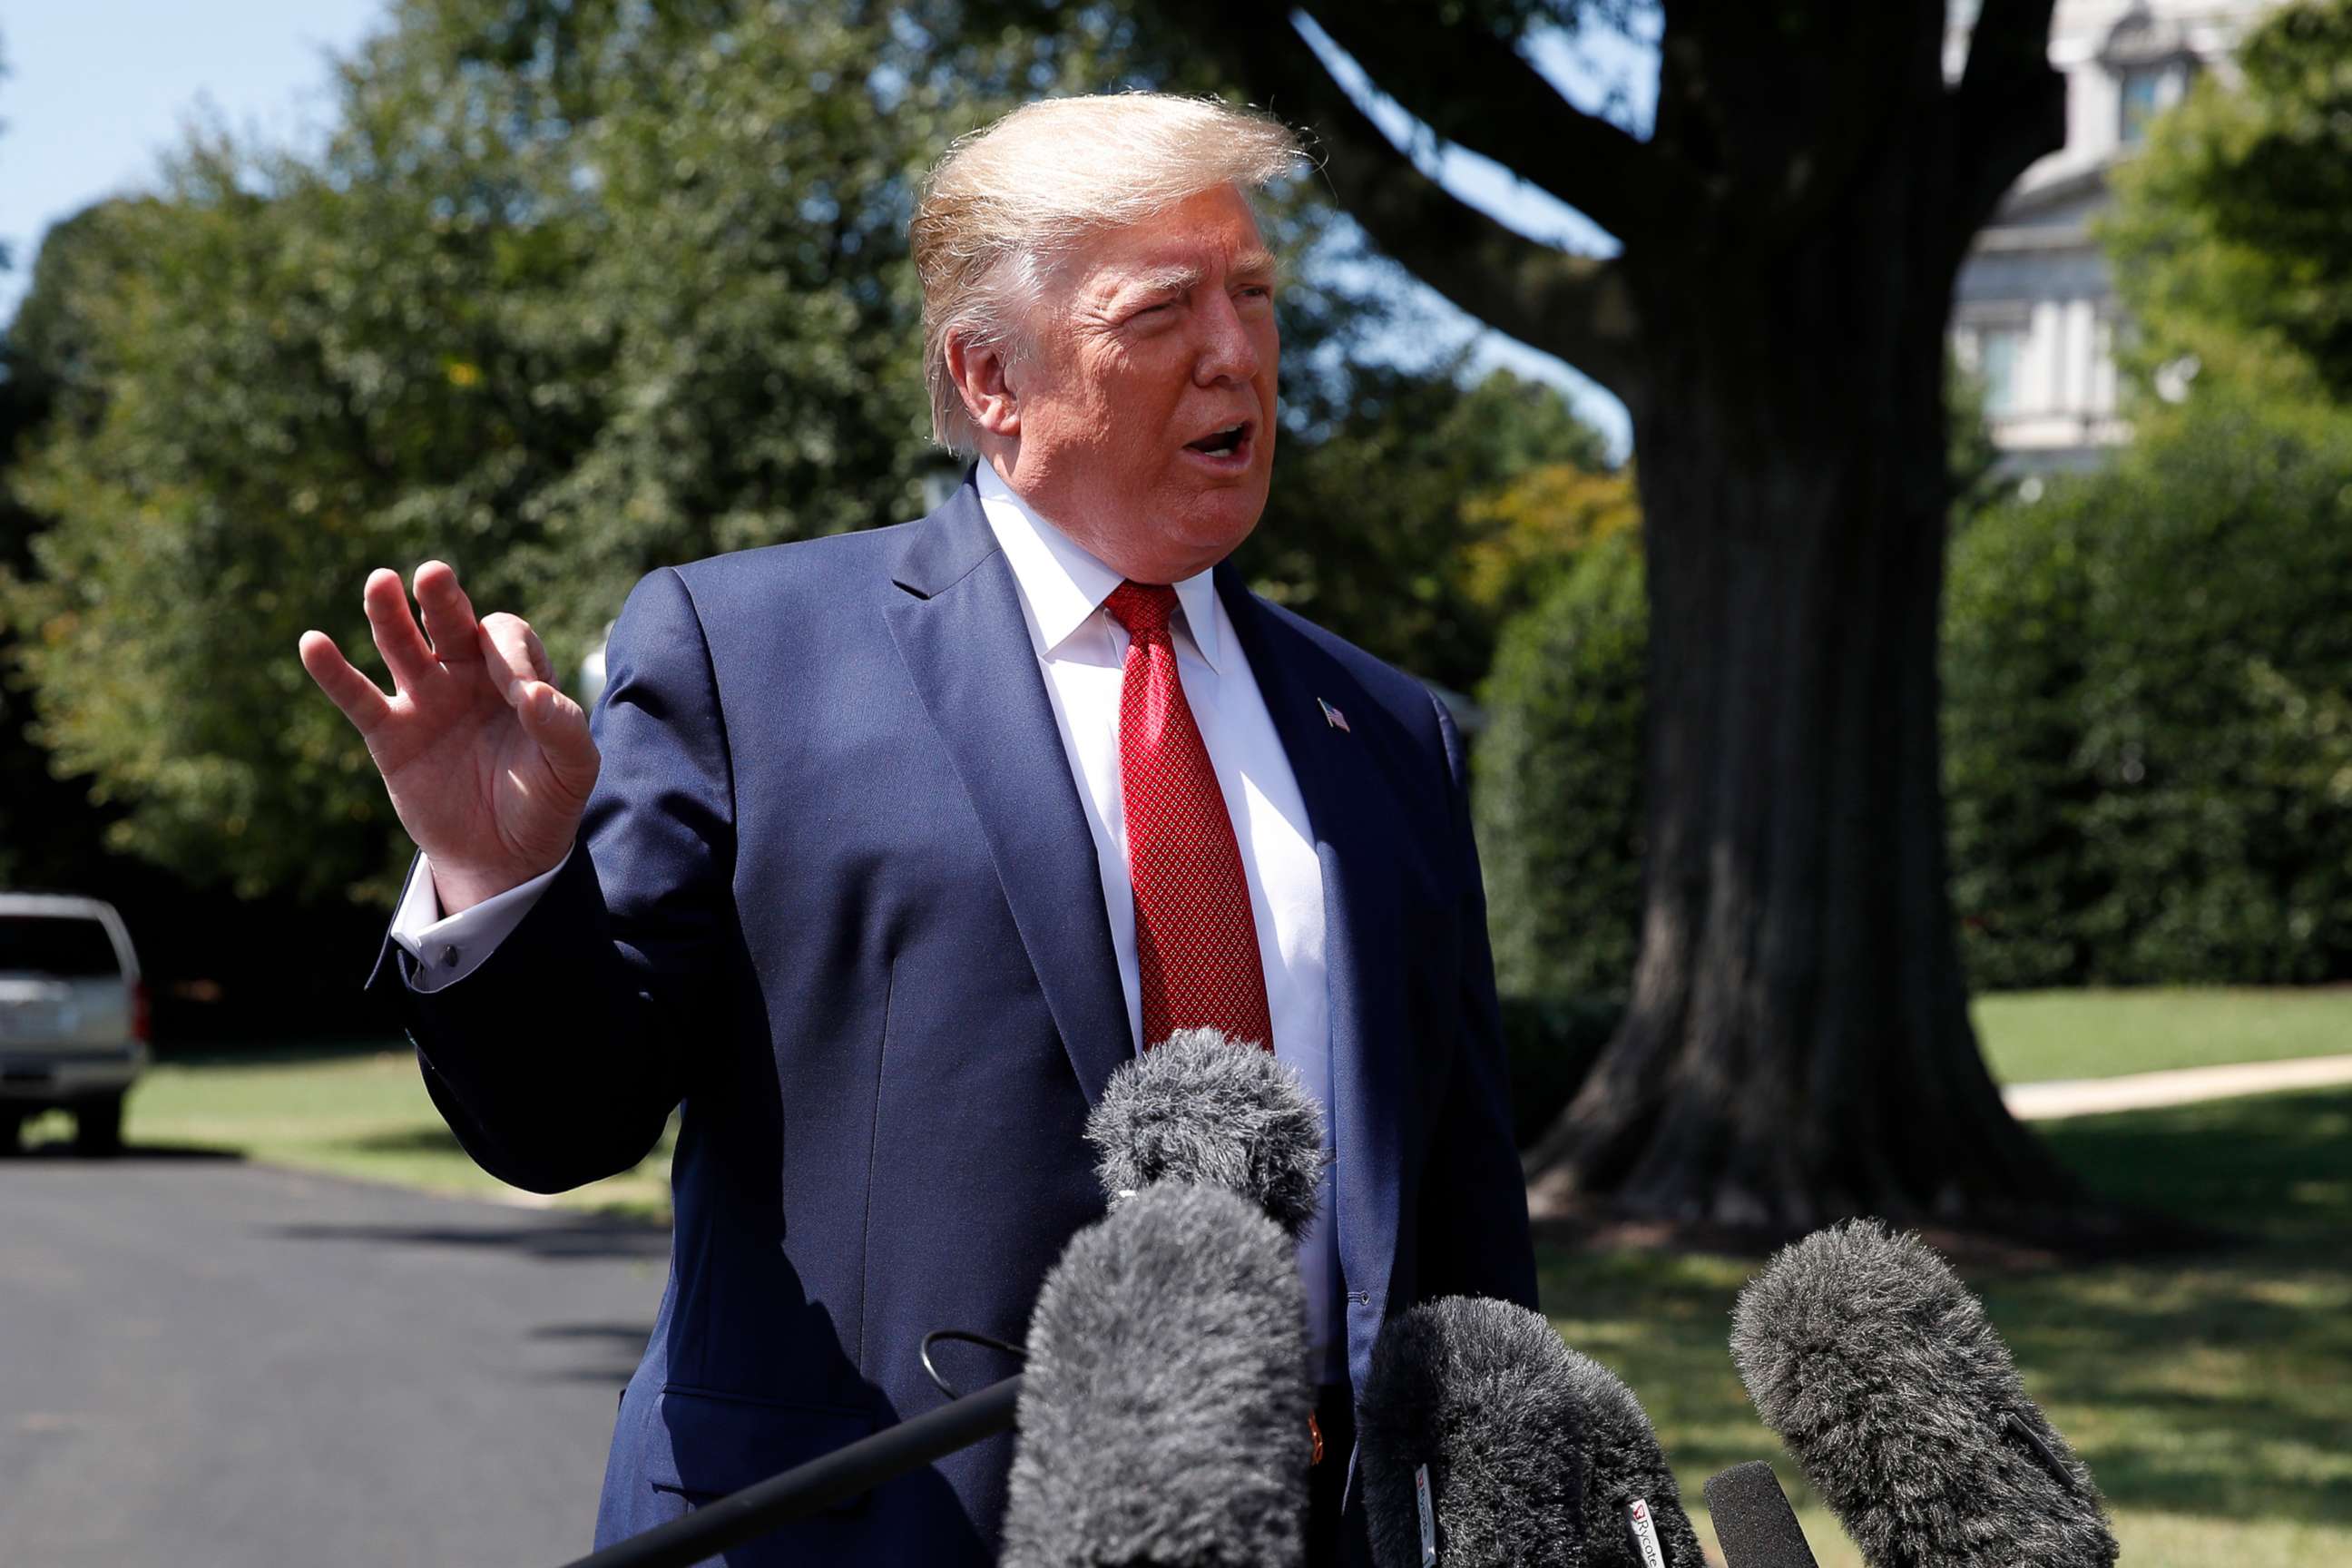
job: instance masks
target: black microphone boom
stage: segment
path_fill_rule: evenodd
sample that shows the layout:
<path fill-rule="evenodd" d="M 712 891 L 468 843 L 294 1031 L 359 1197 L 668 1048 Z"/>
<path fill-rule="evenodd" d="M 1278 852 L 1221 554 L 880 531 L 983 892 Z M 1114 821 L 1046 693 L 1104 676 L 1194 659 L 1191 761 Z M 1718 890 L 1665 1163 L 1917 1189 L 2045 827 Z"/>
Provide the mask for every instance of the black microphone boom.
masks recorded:
<path fill-rule="evenodd" d="M 1202 1029 L 1183 1031 L 1116 1074 L 1087 1124 L 1115 1213 L 1075 1239 L 1044 1286 L 1032 1323 L 1032 1369 L 572 1563 L 567 1568 L 685 1568 L 1020 1424 L 1023 1435 L 1010 1485 L 1003 1563 L 1031 1568 L 1083 1563 L 1286 1566 L 1301 1558 L 1308 1435 L 1303 1292 L 1291 1247 L 1316 1215 L 1323 1162 L 1322 1113 L 1296 1074 L 1259 1047 Z"/>
<path fill-rule="evenodd" d="M 1484 1299 L 1450 1298 L 1413 1307 L 1383 1328 L 1359 1404 L 1360 1472 L 1374 1558 L 1380 1568 L 1420 1568 L 1431 1550 L 1450 1568 L 1701 1568 L 1701 1552 L 1650 1423 L 1623 1383 L 1605 1368 L 1568 1348 L 1546 1318 L 1517 1304 Z"/>
<path fill-rule="evenodd" d="M 1836 1512 L 1873 1568 L 2109 1568 L 2118 1551 L 2090 1473 L 2026 1394 L 2010 1353 L 1978 1303 L 1939 1256 L 1914 1236 L 1894 1236 L 1874 1222 L 1856 1221 L 1824 1230 L 1782 1250 L 1742 1292 L 1734 1312 L 1733 1358 L 1762 1419 L 1781 1436 L 1811 1486 Z"/>
<path fill-rule="evenodd" d="M 796 1468 L 698 1507 L 690 1513 L 572 1562 L 566 1568 L 685 1568 L 746 1543 L 791 1521 L 805 1517 L 1012 1427 L 1024 1380 L 1017 1374 Z"/>
<path fill-rule="evenodd" d="M 1160 1183 L 1145 1188 L 1105 1220 L 1076 1236 L 1044 1287 L 1032 1320 L 1017 1448 L 1009 1481 L 1002 1562 L 1005 1568 L 1282 1568 L 1302 1562 L 1310 1437 L 1303 1293 L 1292 1244 L 1248 1199 L 1222 1189 Z"/>

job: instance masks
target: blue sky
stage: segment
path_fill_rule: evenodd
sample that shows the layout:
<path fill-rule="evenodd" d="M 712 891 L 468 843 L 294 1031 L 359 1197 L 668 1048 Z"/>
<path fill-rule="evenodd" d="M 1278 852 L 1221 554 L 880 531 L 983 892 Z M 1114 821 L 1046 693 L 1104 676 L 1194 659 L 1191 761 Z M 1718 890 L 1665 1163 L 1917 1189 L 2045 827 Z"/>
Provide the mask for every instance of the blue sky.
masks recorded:
<path fill-rule="evenodd" d="M 0 236 L 15 263 L 0 279 L 0 319 L 14 312 L 38 237 L 49 225 L 109 195 L 152 184 L 160 153 L 180 142 L 189 124 L 215 114 L 227 126 L 284 139 L 322 122 L 330 106 L 323 48 L 349 49 L 383 16 L 383 0 L 0 0 L 0 58 L 8 72 L 0 81 Z"/>
<path fill-rule="evenodd" d="M 0 278 L 0 321 L 15 311 L 39 236 L 49 225 L 105 196 L 152 184 L 160 157 L 206 120 L 283 142 L 314 133 L 331 112 L 326 51 L 348 51 L 384 16 L 384 0 L 0 0 L 0 237 L 14 263 Z M 1613 250 L 1613 242 L 1577 214 L 1535 193 L 1483 160 L 1450 153 L 1434 164 L 1450 187 L 1526 232 L 1582 249 Z M 1604 41 L 1595 49 L 1539 51 L 1538 62 L 1579 104 L 1598 109 L 1612 82 L 1620 90 L 1619 113 L 1637 124 L 1646 121 L 1654 68 L 1643 44 Z M 1559 384 L 1623 453 L 1630 438 L 1622 405 L 1563 364 L 1491 332 L 1479 333 L 1479 358 Z M 1475 326 L 1432 297 L 1434 318 L 1457 332 Z"/>

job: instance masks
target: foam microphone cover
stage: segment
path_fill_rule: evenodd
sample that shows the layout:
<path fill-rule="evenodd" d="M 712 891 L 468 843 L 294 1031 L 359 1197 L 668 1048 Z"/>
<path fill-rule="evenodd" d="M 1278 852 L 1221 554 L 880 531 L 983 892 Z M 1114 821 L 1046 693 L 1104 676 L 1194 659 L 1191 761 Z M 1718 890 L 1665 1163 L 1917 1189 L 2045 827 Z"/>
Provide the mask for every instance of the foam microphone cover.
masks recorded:
<path fill-rule="evenodd" d="M 1383 1328 L 1358 1406 L 1360 1470 L 1374 1559 L 1381 1568 L 1418 1568 L 1423 1559 L 1417 1471 L 1427 1468 L 1439 1561 L 1449 1568 L 1637 1568 L 1643 1561 L 1626 1510 L 1638 1499 L 1650 1514 L 1668 1568 L 1700 1568 L 1701 1552 L 1648 1419 L 1621 1379 L 1570 1348 L 1543 1316 L 1516 1304 L 1484 1299 L 1449 1298 L 1411 1308 Z"/>
<path fill-rule="evenodd" d="M 1293 1244 L 1246 1198 L 1220 1189 L 1160 1184 L 1075 1237 L 1045 1283 L 1032 1321 L 1000 1562 L 1009 1568 L 1286 1568 L 1303 1563 L 1310 1409 L 1303 1294 Z"/>
<path fill-rule="evenodd" d="M 1939 1256 L 1915 1237 L 1893 1235 L 1876 1222 L 1853 1221 L 1816 1234 L 1782 1250 L 1743 1291 L 1734 1311 L 1733 1358 L 1762 1419 L 1781 1436 L 1810 1483 L 1839 1516 L 1872 1568 L 2108 1568 L 2118 1550 L 2089 1472 L 2026 1394 L 2010 1353 L 1978 1303 Z"/>
<path fill-rule="evenodd" d="M 1776 1475 L 1768 1464 L 1753 1460 L 1721 1471 L 1704 1484 L 1704 1494 L 1727 1568 L 1818 1568 L 1818 1564 Z"/>
<path fill-rule="evenodd" d="M 1086 1137 L 1100 1151 L 1097 1168 L 1114 1207 L 1155 1183 L 1197 1184 L 1237 1192 L 1256 1205 L 1295 1242 L 1315 1218 L 1325 1155 L 1321 1110 L 1296 1072 L 1257 1044 L 1235 1041 L 1211 1028 L 1181 1030 L 1115 1072 L 1088 1120 Z"/>

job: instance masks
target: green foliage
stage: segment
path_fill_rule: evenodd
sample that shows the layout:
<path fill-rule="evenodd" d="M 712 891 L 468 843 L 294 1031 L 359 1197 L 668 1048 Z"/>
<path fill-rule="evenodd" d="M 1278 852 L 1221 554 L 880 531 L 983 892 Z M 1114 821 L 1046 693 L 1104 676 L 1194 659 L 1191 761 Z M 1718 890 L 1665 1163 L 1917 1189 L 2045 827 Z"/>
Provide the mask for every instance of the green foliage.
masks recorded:
<path fill-rule="evenodd" d="M 2352 416 L 2202 384 L 2186 407 L 2152 413 L 2116 468 L 1985 516 L 1958 542 L 1948 627 L 1948 744 L 1957 901 L 1977 983 L 2308 982 L 2352 977 L 2352 703 L 2343 683 L 2352 647 Z"/>
<path fill-rule="evenodd" d="M 1956 900 L 1973 977 L 1985 987 L 2105 982 L 2312 981 L 2352 975 L 2352 711 L 2342 680 L 2352 651 L 2352 232 L 2342 222 L 2352 190 L 2352 0 L 2301 0 L 2271 15 L 2242 44 L 2241 86 L 2210 79 L 2156 127 L 2145 154 L 2116 173 L 2119 199 L 2104 226 L 2120 287 L 2142 330 L 2133 357 L 2141 378 L 2170 361 L 2195 367 L 2186 404 L 2141 401 L 2137 442 L 2107 472 L 2054 484 L 2042 502 L 1996 507 L 1960 534 L 1950 568 L 1946 719 Z"/>
<path fill-rule="evenodd" d="M 0 564 L 0 609 L 53 771 L 83 775 L 110 815 L 110 844 L 193 879 L 329 898 L 388 896 L 405 847 L 355 736 L 309 688 L 291 649 L 313 625 L 373 667 L 356 590 L 368 568 L 440 556 L 457 565 L 479 606 L 528 613 L 561 668 L 575 668 L 637 576 L 656 564 L 917 515 L 943 460 L 929 445 L 905 227 L 916 180 L 951 140 L 1028 97 L 1143 79 L 1195 91 L 1205 84 L 1115 8 L 968 0 L 829 6 L 804 0 L 402 0 L 384 30 L 341 67 L 339 123 L 321 153 L 301 157 L 200 135 L 175 158 L 159 198 L 101 208 L 74 247 L 92 257 L 18 323 L 62 388 L 13 482 L 39 531 L 26 557 Z M 1549 388 L 1357 365 L 1370 314 L 1360 295 L 1307 265 L 1285 301 L 1286 427 L 1277 501 L 1244 565 L 1271 591 L 1412 668 L 1465 687 L 1484 668 L 1494 628 L 1453 586 L 1459 503 L 1536 463 L 1599 458 L 1598 443 Z M 1275 204 L 1269 237 L 1296 258 L 1338 242 L 1330 215 L 1307 184 Z"/>
<path fill-rule="evenodd" d="M 25 505 L 10 485 L 10 471 L 37 434 L 52 423 L 85 428 L 95 415 L 84 374 L 87 344 L 65 300 L 78 281 L 96 281 L 118 262 L 110 250 L 105 205 L 54 225 L 46 237 L 27 290 L 0 344 L 0 580 L 31 567 L 33 538 L 47 521 Z M 100 839 L 111 814 L 92 805 L 82 787 L 54 776 L 48 753 L 35 741 L 32 687 L 15 668 L 19 635 L 0 617 L 0 824 L 40 824 L 40 832 L 0 832 L 0 886 L 94 889 L 90 867 L 103 857 Z"/>
<path fill-rule="evenodd" d="M 1536 995 L 1507 994 L 1501 997 L 1500 1014 L 1506 1053 L 1515 1146 L 1524 1151 L 1537 1145 L 1552 1126 L 1614 1035 L 1624 1011 L 1622 996 L 1612 994 Z"/>
<path fill-rule="evenodd" d="M 1490 924 L 1499 984 L 1511 996 L 1550 999 L 1620 996 L 1630 984 L 1640 913 L 1641 809 L 1647 621 L 1637 535 L 1618 531 L 1579 552 L 1565 578 L 1540 604 L 1508 625 L 1483 694 L 1490 722 L 1474 755 L 1474 808 L 1487 878 Z"/>
<path fill-rule="evenodd" d="M 1423 678 L 1466 691 L 1486 673 L 1513 602 L 1507 594 L 1481 595 L 1465 546 L 1507 532 L 1512 517 L 1494 510 L 1495 497 L 1538 470 L 1591 474 L 1606 462 L 1601 437 L 1574 414 L 1558 390 L 1498 370 L 1465 386 L 1456 361 L 1426 372 L 1368 363 L 1353 366 L 1327 408 L 1307 398 L 1296 424 L 1286 428 L 1266 515 L 1235 562 L 1268 595 Z"/>
<path fill-rule="evenodd" d="M 2082 491 L 2063 488 L 2042 503 L 1992 507 L 1959 531 L 1950 551 L 1944 629 L 1944 738 L 1951 892 L 1973 981 L 1980 989 L 2059 984 L 2088 973 L 2078 918 L 2101 891 L 2084 837 L 2085 815 L 2097 789 L 2079 763 L 2095 534 Z"/>
<path fill-rule="evenodd" d="M 2242 86 L 2209 77 L 2179 109 L 2158 121 L 2145 154 L 2117 171 L 2118 203 L 2104 226 L 2119 288 L 2142 329 L 2141 368 L 2191 353 L 2208 368 L 2246 373 L 2279 352 L 2311 367 L 2333 397 L 2352 399 L 2352 229 L 2343 219 L 2352 208 L 2352 0 L 2295 0 L 2249 32 L 2238 53 Z"/>
<path fill-rule="evenodd" d="M 2137 443 L 2107 472 L 2054 485 L 2041 502 L 1997 505 L 1959 528 L 1947 579 L 1945 738 L 1954 900 L 1973 983 L 1987 989 L 2092 983 L 2294 983 L 2352 978 L 2352 702 L 2343 686 L 2352 647 L 2352 416 L 2205 385 L 2186 408 L 2149 413 Z M 1492 720 L 1474 760 L 1497 972 L 1507 994 L 1538 1003 L 1623 994 L 1637 932 L 1644 622 L 1635 541 L 1618 533 L 1575 553 L 1566 582 L 1507 628 L 1486 696 Z M 1531 1016 L 1518 1034 L 1567 1039 Z"/>
<path fill-rule="evenodd" d="M 306 159 L 199 137 L 177 157 L 160 199 L 106 209 L 102 250 L 133 262 L 76 282 L 58 313 L 89 417 L 51 421 L 16 477 L 17 492 L 50 526 L 0 595 L 55 762 L 124 810 L 110 842 L 192 877 L 328 896 L 386 893 L 404 847 L 355 736 L 308 687 L 291 649 L 313 625 L 372 664 L 356 589 L 368 567 L 443 555 L 459 567 L 480 605 L 529 612 L 562 668 L 574 668 L 637 575 L 656 563 L 914 515 L 930 468 L 904 227 L 914 180 L 950 140 L 1027 94 L 1098 77 L 1099 20 L 1074 19 L 1066 34 L 950 36 L 950 6 L 839 7 L 756 0 L 668 6 L 409 0 L 341 71 L 341 122 L 322 154 Z"/>

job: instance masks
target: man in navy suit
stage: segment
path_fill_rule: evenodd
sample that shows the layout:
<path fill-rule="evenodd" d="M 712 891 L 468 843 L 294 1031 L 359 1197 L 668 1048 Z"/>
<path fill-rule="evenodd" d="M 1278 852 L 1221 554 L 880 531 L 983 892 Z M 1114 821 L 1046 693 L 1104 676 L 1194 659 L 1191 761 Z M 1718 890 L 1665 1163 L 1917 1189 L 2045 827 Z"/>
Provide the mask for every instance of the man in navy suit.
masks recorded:
<path fill-rule="evenodd" d="M 1263 511 L 1276 437 L 1275 275 L 1245 194 L 1297 165 L 1292 134 L 1265 117 L 1178 98 L 1127 95 L 1034 104 L 958 145 L 934 173 L 913 226 L 937 432 L 978 460 L 965 485 L 920 521 L 704 561 L 644 578 L 616 624 L 594 722 L 564 695 L 524 621 L 475 614 L 450 567 L 428 562 L 414 576 L 421 630 L 395 573 L 371 574 L 364 603 L 396 691 L 388 697 L 316 632 L 302 639 L 305 667 L 361 730 L 420 855 L 372 985 L 404 1009 L 432 1097 L 483 1167 L 526 1189 L 561 1191 L 635 1164 L 680 1105 L 672 1272 L 648 1349 L 622 1399 L 596 1534 L 607 1543 L 939 1403 L 917 1360 L 923 1336 L 950 1327 L 1019 1342 L 1039 1284 L 1070 1235 L 1104 1210 L 1082 1124 L 1111 1072 L 1172 1028 L 1207 1023 L 1274 1049 L 1325 1103 L 1331 1157 L 1322 1219 L 1299 1246 L 1321 1426 L 1336 1441 L 1311 1478 L 1318 1561 L 1362 1560 L 1360 1512 L 1340 1513 L 1352 1405 L 1384 1315 L 1440 1294 L 1534 1300 L 1534 1269 L 1510 1122 L 1460 737 L 1422 685 L 1249 592 L 1223 562 Z M 735 1563 L 981 1564 L 992 1559 L 1012 1444 L 997 1439 L 730 1557 Z M 1015 1370 L 994 1352 L 971 1351 L 954 1372 L 971 1387 Z"/>

